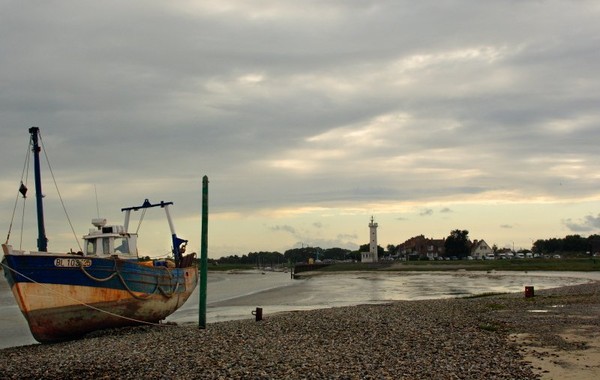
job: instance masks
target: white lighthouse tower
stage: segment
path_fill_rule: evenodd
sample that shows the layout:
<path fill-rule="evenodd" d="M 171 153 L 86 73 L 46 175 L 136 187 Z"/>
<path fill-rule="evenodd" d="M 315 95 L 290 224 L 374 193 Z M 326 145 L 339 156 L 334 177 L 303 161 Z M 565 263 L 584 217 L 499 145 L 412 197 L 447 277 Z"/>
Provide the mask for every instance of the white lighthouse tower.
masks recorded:
<path fill-rule="evenodd" d="M 364 263 L 373 263 L 378 262 L 378 250 L 377 235 L 377 231 L 378 223 L 374 222 L 373 215 L 369 224 L 370 233 L 370 237 L 369 252 L 362 252 L 362 257 L 361 261 Z"/>

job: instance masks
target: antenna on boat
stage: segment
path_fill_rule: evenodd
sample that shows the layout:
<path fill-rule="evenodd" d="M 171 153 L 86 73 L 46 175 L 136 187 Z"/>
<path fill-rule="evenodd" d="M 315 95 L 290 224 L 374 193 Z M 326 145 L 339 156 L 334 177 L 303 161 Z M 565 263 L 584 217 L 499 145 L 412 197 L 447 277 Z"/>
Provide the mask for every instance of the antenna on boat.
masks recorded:
<path fill-rule="evenodd" d="M 100 218 L 99 208 L 98 197 L 96 186 L 94 183 L 95 196 L 97 212 L 97 217 Z"/>

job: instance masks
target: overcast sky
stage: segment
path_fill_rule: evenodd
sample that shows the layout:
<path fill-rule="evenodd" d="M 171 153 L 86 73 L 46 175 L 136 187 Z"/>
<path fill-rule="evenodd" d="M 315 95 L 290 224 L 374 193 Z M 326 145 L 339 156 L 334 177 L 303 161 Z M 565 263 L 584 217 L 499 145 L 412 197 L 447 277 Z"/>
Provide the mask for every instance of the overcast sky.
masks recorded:
<path fill-rule="evenodd" d="M 372 215 L 379 224 L 379 245 L 399 244 L 416 235 L 443 239 L 454 229 L 467 229 L 471 239 L 483 239 L 500 247 L 530 248 L 533 240 L 577 234 L 584 236 L 600 232 L 600 3 L 596 1 L 274 1 L 0 1 L 0 223 L 8 230 L 27 149 L 29 126 L 39 127 L 56 180 L 78 238 L 89 230 L 91 218 L 101 216 L 116 224 L 122 223 L 121 207 L 140 205 L 144 199 L 172 201 L 176 230 L 199 253 L 202 175 L 210 179 L 209 258 L 258 251 L 283 251 L 304 245 L 355 249 L 369 241 L 368 222 Z M 44 174 L 50 250 L 78 248 L 61 211 L 49 173 Z M 147 215 L 139 231 L 143 254 L 160 255 L 169 250 L 169 228 L 160 211 Z M 19 247 L 20 223 L 14 222 L 10 243 Z M 29 232 L 23 239 L 23 248 L 34 249 L 36 237 Z M 26 214 L 33 210 L 34 202 L 26 205 Z"/>

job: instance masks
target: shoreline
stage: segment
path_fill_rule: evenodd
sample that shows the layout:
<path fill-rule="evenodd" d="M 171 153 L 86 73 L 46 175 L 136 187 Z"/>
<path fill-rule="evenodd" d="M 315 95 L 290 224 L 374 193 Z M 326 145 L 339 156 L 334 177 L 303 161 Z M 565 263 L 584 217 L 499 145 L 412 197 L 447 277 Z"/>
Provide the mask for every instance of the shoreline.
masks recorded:
<path fill-rule="evenodd" d="M 392 270 L 370 271 L 351 270 L 343 271 L 321 271 L 317 270 L 301 272 L 295 275 L 298 279 L 322 276 L 329 276 L 349 274 L 385 274 L 396 273 L 404 275 L 417 275 L 426 274 L 445 275 L 449 274 L 458 275 L 482 275 L 486 274 L 499 275 L 507 275 L 524 276 L 529 275 L 545 277 L 551 275 L 555 277 L 570 277 L 580 279 L 585 279 L 595 281 L 600 281 L 600 271 L 588 270 L 590 271 L 557 271 L 535 270 L 524 271 L 504 270 L 498 270 L 494 269 L 488 270 L 473 270 L 462 267 L 457 267 L 446 270 L 406 270 L 398 271 Z"/>
<path fill-rule="evenodd" d="M 594 379 L 600 377 L 600 282 L 536 291 L 535 297 L 525 298 L 522 293 L 435 300 L 397 301 L 387 304 L 363 305 L 269 314 L 262 321 L 244 320 L 210 323 L 204 331 L 193 325 L 142 326 L 96 332 L 80 340 L 48 345 L 19 346 L 0 350 L 0 368 L 5 378 L 96 378 L 100 377 L 143 378 L 334 378 L 357 379 L 368 378 L 413 379 L 424 378 L 569 379 Z"/>

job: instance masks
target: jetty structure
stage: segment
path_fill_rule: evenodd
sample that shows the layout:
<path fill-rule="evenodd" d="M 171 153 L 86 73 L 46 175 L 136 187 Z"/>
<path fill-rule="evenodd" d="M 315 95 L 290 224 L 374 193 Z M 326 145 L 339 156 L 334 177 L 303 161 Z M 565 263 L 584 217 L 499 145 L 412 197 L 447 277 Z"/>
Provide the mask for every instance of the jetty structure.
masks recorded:
<path fill-rule="evenodd" d="M 377 235 L 377 231 L 378 223 L 374 222 L 374 219 L 372 215 L 369 225 L 370 233 L 370 237 L 369 252 L 361 252 L 361 262 L 366 263 L 374 263 L 378 262 L 378 250 Z"/>

